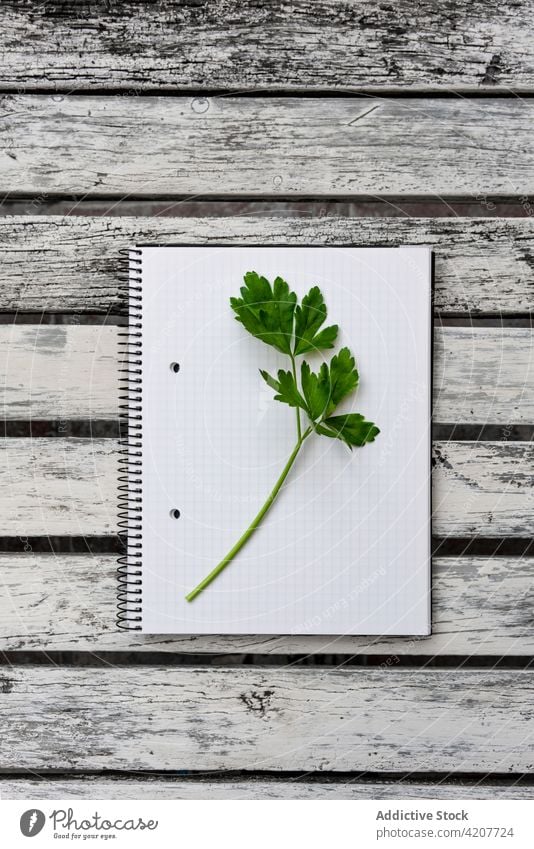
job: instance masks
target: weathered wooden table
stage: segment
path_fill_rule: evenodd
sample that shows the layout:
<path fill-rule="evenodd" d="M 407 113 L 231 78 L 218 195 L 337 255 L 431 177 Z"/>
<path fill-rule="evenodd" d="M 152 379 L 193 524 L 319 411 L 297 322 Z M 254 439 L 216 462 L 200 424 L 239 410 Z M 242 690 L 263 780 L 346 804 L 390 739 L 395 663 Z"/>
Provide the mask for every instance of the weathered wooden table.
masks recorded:
<path fill-rule="evenodd" d="M 134 1 L 109 4 L 48 2 L 40 4 L 3 3 L 0 14 L 3 36 L 0 185 L 6 214 L 0 220 L 0 349 L 5 425 L 1 462 L 0 648 L 5 652 L 0 678 L 0 792 L 3 797 L 321 797 L 532 797 L 533 731 L 531 657 L 534 653 L 529 542 L 534 526 L 533 496 L 534 348 L 529 319 L 534 290 L 532 99 L 534 71 L 533 0 L 444 4 L 402 2 L 379 6 L 373 1 L 183 3 L 165 0 L 146 5 Z M 434 635 L 429 639 L 144 637 L 115 631 L 118 250 L 133 242 L 164 242 L 394 245 L 428 243 L 435 249 Z"/>

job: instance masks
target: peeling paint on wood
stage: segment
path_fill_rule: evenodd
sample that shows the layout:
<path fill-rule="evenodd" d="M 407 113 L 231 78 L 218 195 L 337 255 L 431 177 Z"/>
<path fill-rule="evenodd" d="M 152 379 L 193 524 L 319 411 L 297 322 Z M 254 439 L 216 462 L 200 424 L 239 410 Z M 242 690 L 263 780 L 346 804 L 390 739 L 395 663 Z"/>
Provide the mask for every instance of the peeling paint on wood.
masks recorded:
<path fill-rule="evenodd" d="M 529 742 L 533 730 L 531 697 L 534 673 L 525 670 L 387 669 L 369 668 L 323 669 L 145 667 L 69 668 L 11 666 L 12 691 L 0 694 L 3 731 L 0 741 L 0 769 L 49 770 L 190 770 L 278 770 L 425 772 L 444 771 L 522 773 L 532 771 L 534 752 Z M 272 693 L 263 715 L 245 704 L 251 693 Z"/>
<path fill-rule="evenodd" d="M 503 328 L 444 327 L 435 329 L 433 394 L 434 398 L 433 418 L 435 422 L 491 424 L 534 423 L 534 333 L 531 329 Z"/>
<path fill-rule="evenodd" d="M 117 352 L 118 328 L 105 326 L 39 325 L 13 325 L 0 325 L 0 384 L 2 388 L 2 410 L 4 419 L 45 419 L 54 420 L 113 419 L 118 418 L 119 390 L 119 368 Z"/>
<path fill-rule="evenodd" d="M 4 155 L 0 175 L 1 192 L 48 198 L 52 196 L 115 197 L 251 196 L 404 197 L 524 196 L 534 193 L 534 152 L 530 141 L 534 106 L 527 98 L 486 98 L 479 100 L 436 98 L 420 99 L 209 97 L 206 110 L 195 109 L 195 98 L 182 98 L 55 95 L 3 95 L 0 147 L 12 155 Z M 352 123 L 366 109 L 377 106 L 365 119 Z"/>
<path fill-rule="evenodd" d="M 47 438 L 43 439 L 4 439 L 0 441 L 0 489 L 6 496 L 1 510 L 0 535 L 6 536 L 50 534 L 68 534 L 73 535 L 117 533 L 117 480 L 118 446 L 115 441 L 106 439 Z"/>
<path fill-rule="evenodd" d="M 534 635 L 532 631 L 532 558 L 436 558 L 433 563 L 433 635 L 425 638 L 393 638 L 341 636 L 194 636 L 142 635 L 135 632 L 118 632 L 115 626 L 116 606 L 116 560 L 113 556 L 67 555 L 0 555 L 0 651 L 87 651 L 97 654 L 106 651 L 199 652 L 253 654 L 375 654 L 391 656 L 393 668 L 399 655 L 467 655 L 524 656 L 534 654 Z M 252 710 L 264 715 L 272 695 L 269 690 L 251 692 L 244 697 Z"/>
<path fill-rule="evenodd" d="M 534 303 L 534 221 L 529 219 L 395 219 L 327 218 L 316 219 L 262 217 L 190 218 L 96 217 L 14 216 L 0 218 L 0 238 L 2 242 L 2 262 L 0 266 L 0 307 L 5 310 L 95 313 L 116 309 L 118 302 L 118 251 L 132 244 L 148 242 L 206 244 L 264 244 L 386 246 L 409 244 L 430 245 L 435 251 L 435 309 L 446 314 L 530 313 Z"/>
<path fill-rule="evenodd" d="M 451 779 L 434 783 L 423 783 L 384 781 L 363 781 L 355 777 L 344 781 L 322 781 L 310 776 L 299 779 L 246 779 L 204 780 L 181 778 L 103 778 L 87 776 L 83 778 L 67 778 L 63 777 L 39 779 L 15 778 L 0 779 L 0 797 L 7 800 L 92 799 L 126 799 L 130 800 L 189 799 L 253 800 L 258 799 L 334 800 L 427 799 L 461 800 L 470 799 L 534 799 L 533 786 L 510 783 L 478 784 L 452 783 Z"/>
<path fill-rule="evenodd" d="M 248 0 L 230 0 L 220 3 L 162 0 L 150 4 L 150 15 L 141 0 L 123 0 L 109 4 L 47 2 L 35 7 L 30 16 L 22 3 L 11 0 L 2 4 L 0 17 L 3 39 L 2 87 L 11 88 L 54 89 L 67 92 L 75 88 L 120 89 L 133 92 L 155 89 L 217 88 L 245 90 L 366 89 L 484 90 L 533 89 L 534 69 L 529 28 L 524 24 L 534 15 L 532 0 L 472 3 L 397 2 L 393 7 L 368 0 L 321 0 L 312 4 L 299 0 L 286 4 Z"/>

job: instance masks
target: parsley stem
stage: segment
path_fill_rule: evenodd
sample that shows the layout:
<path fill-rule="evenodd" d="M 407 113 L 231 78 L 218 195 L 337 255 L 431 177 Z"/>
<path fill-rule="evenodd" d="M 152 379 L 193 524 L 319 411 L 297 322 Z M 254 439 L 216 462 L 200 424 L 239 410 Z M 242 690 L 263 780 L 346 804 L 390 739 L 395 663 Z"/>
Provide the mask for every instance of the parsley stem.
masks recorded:
<path fill-rule="evenodd" d="M 221 562 L 185 597 L 188 602 L 193 601 L 230 563 L 259 526 L 276 498 L 294 463 L 305 439 L 309 436 L 313 429 L 310 426 L 299 438 L 281 474 L 275 484 L 266 501 L 247 529 Z"/>
<path fill-rule="evenodd" d="M 298 440 L 301 441 L 302 439 L 300 409 L 299 407 L 296 407 L 297 433 Z M 298 386 L 296 370 L 295 356 L 292 354 L 290 354 L 292 369 L 293 378 L 296 386 Z"/>

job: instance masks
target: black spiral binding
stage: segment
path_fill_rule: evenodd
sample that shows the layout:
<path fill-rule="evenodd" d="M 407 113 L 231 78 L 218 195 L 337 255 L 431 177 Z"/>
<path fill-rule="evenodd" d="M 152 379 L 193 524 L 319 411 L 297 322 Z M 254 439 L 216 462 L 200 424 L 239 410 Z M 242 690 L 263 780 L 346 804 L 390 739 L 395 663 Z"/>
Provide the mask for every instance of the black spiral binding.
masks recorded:
<path fill-rule="evenodd" d="M 128 630 L 141 630 L 142 614 L 142 524 L 141 520 L 142 496 L 142 373 L 141 365 L 142 347 L 142 295 L 141 288 L 142 266 L 142 250 L 135 248 L 120 250 L 120 313 L 128 320 L 128 328 L 119 333 L 120 382 L 119 407 L 120 429 L 118 516 L 119 534 L 125 552 L 118 560 L 118 603 L 117 628 Z"/>

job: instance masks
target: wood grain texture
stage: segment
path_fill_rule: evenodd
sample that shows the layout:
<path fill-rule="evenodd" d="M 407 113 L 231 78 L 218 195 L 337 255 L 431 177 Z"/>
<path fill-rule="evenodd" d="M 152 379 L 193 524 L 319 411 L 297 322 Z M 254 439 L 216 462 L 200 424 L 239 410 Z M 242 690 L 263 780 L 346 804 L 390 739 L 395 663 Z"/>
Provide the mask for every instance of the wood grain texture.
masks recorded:
<path fill-rule="evenodd" d="M 323 197 L 408 197 L 525 196 L 534 193 L 534 152 L 530 143 L 534 104 L 522 98 L 434 99 L 211 97 L 199 107 L 199 99 L 154 97 L 6 95 L 2 99 L 0 191 L 14 195 L 37 196 L 118 197 L 248 196 Z"/>
<path fill-rule="evenodd" d="M 0 696 L 3 732 L 0 738 L 0 769 L 125 770 L 232 770 L 276 770 L 426 772 L 530 772 L 533 763 L 532 672 L 524 670 L 383 669 L 375 668 L 209 668 L 138 666 L 95 668 L 70 668 L 11 666 L 2 673 Z"/>
<path fill-rule="evenodd" d="M 6 495 L 0 522 L 0 535 L 17 536 L 60 534 L 75 535 L 117 533 L 117 487 L 118 445 L 114 440 L 66 438 L 23 439 L 4 439 L 0 441 L 0 488 Z"/>
<path fill-rule="evenodd" d="M 100 313 L 118 309 L 118 251 L 132 244 L 146 242 L 206 244 L 262 244 L 388 246 L 407 244 L 427 244 L 435 251 L 435 309 L 444 314 L 530 313 L 534 304 L 534 219 L 392 219 L 239 217 L 209 218 L 69 217 L 29 216 L 0 217 L 0 237 L 2 244 L 2 262 L 0 266 L 0 308 L 5 310 L 59 312 Z"/>
<path fill-rule="evenodd" d="M 436 327 L 434 335 L 433 416 L 434 422 L 467 423 L 534 423 L 534 332 L 527 328 L 508 328 Z"/>
<path fill-rule="evenodd" d="M 3 419 L 45 419 L 54 420 L 113 419 L 118 418 L 119 392 L 118 328 L 105 326 L 41 325 L 0 325 L 0 385 L 2 389 Z"/>
<path fill-rule="evenodd" d="M 215 7 L 206 0 L 188 5 L 178 0 L 161 0 L 150 4 L 150 15 L 141 0 L 127 0 L 97 7 L 87 2 L 69 4 L 58 0 L 40 5 L 28 16 L 25 5 L 9 0 L 2 4 L 0 22 L 4 36 L 2 87 L 67 90 L 92 87 L 138 91 L 157 88 L 214 88 L 256 90 L 423 88 L 428 90 L 533 88 L 534 66 L 528 23 L 534 11 L 531 0 L 440 4 L 423 0 L 415 5 L 403 0 L 392 7 L 367 0 L 324 0 L 311 4 L 299 0 L 286 4 L 231 0 Z"/>
<path fill-rule="evenodd" d="M 448 800 L 483 799 L 534 799 L 534 789 L 526 785 L 497 783 L 493 784 L 463 784 L 444 781 L 421 783 L 386 781 L 361 781 L 356 778 L 343 781 L 269 779 L 198 780 L 183 778 L 101 778 L 97 777 L 71 778 L 48 776 L 44 779 L 10 778 L 0 780 L 0 798 L 5 800 L 96 799 L 161 800 L 169 799 L 274 800 L 278 799 L 317 800 L 441 799 Z"/>
<path fill-rule="evenodd" d="M 9 438 L 1 440 L 0 489 L 6 493 L 0 523 L 0 536 L 50 535 L 95 535 L 116 533 L 117 469 L 117 444 L 111 439 L 49 438 Z M 438 536 L 476 537 L 529 536 L 534 532 L 533 490 L 534 482 L 534 446 L 527 442 L 438 442 L 434 442 L 433 505 L 433 533 Z"/>
<path fill-rule="evenodd" d="M 0 325 L 0 384 L 3 389 L 3 414 L 5 419 L 114 419 L 118 417 L 118 329 L 112 326 L 30 325 Z M 526 328 L 498 328 L 434 327 L 434 423 L 494 423 L 511 424 L 534 423 L 534 332 Z"/>
<path fill-rule="evenodd" d="M 433 447 L 433 514 L 432 525 L 434 534 L 438 536 L 509 536 L 529 537 L 534 530 L 533 500 L 534 496 L 534 447 L 532 443 L 522 442 L 436 443 Z"/>
<path fill-rule="evenodd" d="M 0 651 L 85 651 L 97 654 L 108 651 L 265 654 L 364 654 L 389 656 L 388 665 L 394 667 L 401 655 L 525 656 L 534 654 L 534 635 L 532 631 L 532 558 L 435 558 L 433 562 L 433 635 L 425 638 L 393 638 L 338 636 L 194 636 L 142 635 L 135 632 L 121 632 L 116 630 L 116 559 L 111 556 L 0 554 Z"/>

